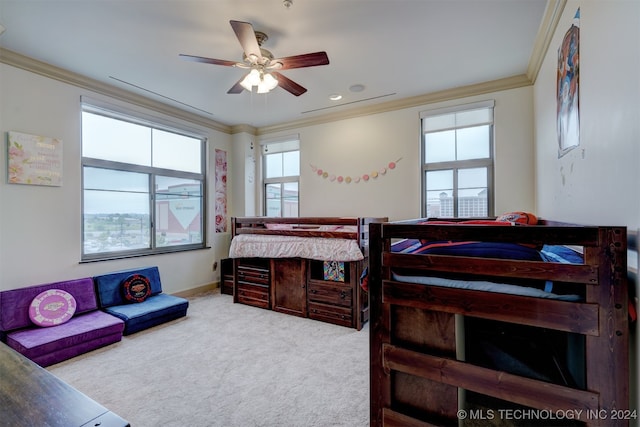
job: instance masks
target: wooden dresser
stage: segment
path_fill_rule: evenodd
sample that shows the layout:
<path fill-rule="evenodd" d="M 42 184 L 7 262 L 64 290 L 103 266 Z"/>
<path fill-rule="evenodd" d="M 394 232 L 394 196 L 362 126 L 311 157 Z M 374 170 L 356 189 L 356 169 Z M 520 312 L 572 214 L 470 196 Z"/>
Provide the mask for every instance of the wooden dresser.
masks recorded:
<path fill-rule="evenodd" d="M 233 260 L 234 281 L 233 288 L 234 302 L 250 305 L 298 316 L 305 317 L 353 328 L 360 330 L 368 318 L 368 295 L 359 285 L 359 278 L 364 265 L 363 261 L 344 262 L 344 281 L 336 280 L 326 280 L 324 273 L 324 262 L 297 258 L 238 258 Z"/>

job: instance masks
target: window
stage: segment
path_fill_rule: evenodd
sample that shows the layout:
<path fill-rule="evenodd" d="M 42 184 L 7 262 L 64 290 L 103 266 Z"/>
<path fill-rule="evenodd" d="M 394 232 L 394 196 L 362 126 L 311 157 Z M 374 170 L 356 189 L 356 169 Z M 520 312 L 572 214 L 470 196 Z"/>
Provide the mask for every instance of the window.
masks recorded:
<path fill-rule="evenodd" d="M 423 215 L 427 217 L 457 217 L 464 218 L 493 216 L 493 101 L 455 108 L 430 111 L 421 113 L 422 125 L 423 177 Z"/>
<path fill-rule="evenodd" d="M 101 109 L 84 104 L 82 114 L 82 167 L 83 177 L 82 240 L 82 260 L 95 260 L 200 248 L 204 247 L 205 180 L 204 165 L 205 139 Z"/>
<path fill-rule="evenodd" d="M 274 217 L 299 217 L 299 186 L 300 160 L 299 141 L 297 137 L 283 140 L 277 142 L 263 143 L 262 148 L 264 195 L 265 216 Z"/>

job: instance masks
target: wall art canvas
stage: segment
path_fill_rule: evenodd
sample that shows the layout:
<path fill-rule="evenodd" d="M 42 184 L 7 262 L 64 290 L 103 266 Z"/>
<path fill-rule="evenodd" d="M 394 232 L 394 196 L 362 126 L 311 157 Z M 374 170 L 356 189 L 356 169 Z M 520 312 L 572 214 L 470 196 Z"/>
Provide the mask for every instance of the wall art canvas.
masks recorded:
<path fill-rule="evenodd" d="M 62 141 L 59 139 L 10 131 L 7 138 L 8 156 L 8 182 L 14 184 L 20 184 L 50 186 L 62 186 L 62 172 L 63 160 Z"/>
<path fill-rule="evenodd" d="M 580 30 L 580 8 L 574 15 L 573 23 L 566 33 L 558 52 L 557 85 L 557 134 L 559 147 L 558 158 L 580 145 L 579 85 L 579 52 Z"/>
<path fill-rule="evenodd" d="M 215 149 L 215 228 L 216 232 L 227 232 L 227 154 L 225 150 Z"/>

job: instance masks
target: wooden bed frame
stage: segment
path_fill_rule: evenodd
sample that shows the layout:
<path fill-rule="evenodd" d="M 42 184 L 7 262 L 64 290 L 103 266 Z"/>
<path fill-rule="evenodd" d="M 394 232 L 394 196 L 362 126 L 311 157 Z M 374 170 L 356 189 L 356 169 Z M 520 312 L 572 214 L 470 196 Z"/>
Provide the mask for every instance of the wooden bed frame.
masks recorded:
<path fill-rule="evenodd" d="M 629 335 L 627 267 L 627 236 L 625 227 L 584 226 L 541 220 L 538 225 L 513 227 L 454 225 L 417 225 L 423 219 L 394 223 L 370 224 L 369 290 L 370 306 L 371 426 L 408 426 L 489 425 L 502 421 L 508 425 L 549 425 L 549 420 L 536 423 L 536 419 L 547 417 L 575 417 L 588 426 L 627 426 L 635 408 L 629 409 Z M 579 338 L 583 366 L 578 369 L 584 376 L 582 387 L 540 380 L 511 373 L 470 360 L 463 352 L 472 336 L 465 336 L 463 325 L 487 322 L 489 328 L 505 326 L 517 330 L 536 330 Z M 584 265 L 451 256 L 400 254 L 390 252 L 391 242 L 405 238 L 434 240 L 489 241 L 539 245 L 543 244 L 580 246 L 584 248 Z M 391 272 L 398 267 L 432 275 L 458 273 L 504 283 L 514 277 L 577 284 L 583 288 L 584 302 L 571 302 L 479 291 L 412 284 L 393 281 Z M 530 419 L 520 424 L 513 419 L 523 414 Z M 520 412 L 508 412 L 517 407 Z"/>
<path fill-rule="evenodd" d="M 263 308 L 351 327 L 360 330 L 369 317 L 368 296 L 359 286 L 359 279 L 368 260 L 369 223 L 386 221 L 388 218 L 324 217 L 284 218 L 262 217 L 234 217 L 232 221 L 232 238 L 244 234 L 255 234 L 323 238 L 335 238 L 356 240 L 365 259 L 358 261 L 344 262 L 345 278 L 344 282 L 323 280 L 323 261 L 295 258 L 234 258 L 233 263 L 233 289 L 234 301 Z M 332 226 L 350 226 L 354 228 L 354 232 L 322 231 L 320 227 L 326 229 Z M 269 229 L 266 224 L 289 224 L 291 229 Z"/>

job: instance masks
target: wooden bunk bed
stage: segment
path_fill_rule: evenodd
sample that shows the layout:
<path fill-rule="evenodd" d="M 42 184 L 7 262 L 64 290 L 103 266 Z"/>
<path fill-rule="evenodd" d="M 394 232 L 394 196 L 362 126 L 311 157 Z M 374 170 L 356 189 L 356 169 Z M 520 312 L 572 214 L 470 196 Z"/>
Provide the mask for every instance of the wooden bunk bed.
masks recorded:
<path fill-rule="evenodd" d="M 545 425 L 627 426 L 637 415 L 636 408 L 629 408 L 629 319 L 627 272 L 627 236 L 625 227 L 584 226 L 541 220 L 535 225 L 503 227 L 489 223 L 478 225 L 452 221 L 441 223 L 422 219 L 395 223 L 371 224 L 368 284 L 370 306 L 371 426 L 440 426 Z M 545 260 L 506 259 L 494 257 L 461 256 L 446 252 L 399 253 L 397 247 L 412 241 L 424 246 L 434 241 L 453 242 L 485 242 L 520 246 L 536 251 L 550 247 L 580 247 L 583 263 L 549 262 Z M 432 286 L 418 283 L 417 275 L 467 281 L 467 288 Z M 515 284 L 515 292 L 475 290 L 475 281 Z M 550 282 L 558 298 L 518 295 L 520 288 L 544 292 Z M 534 287 L 545 284 L 544 290 Z"/>
<path fill-rule="evenodd" d="M 233 259 L 233 302 L 241 303 L 354 328 L 360 330 L 369 317 L 368 295 L 359 285 L 359 280 L 368 258 L 368 238 L 369 224 L 376 221 L 383 222 L 385 218 L 325 217 L 283 218 L 261 217 L 234 217 L 232 221 L 232 239 L 229 258 Z"/>

